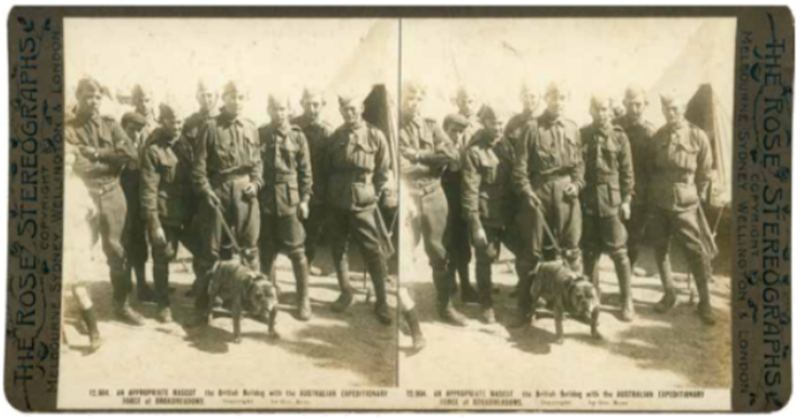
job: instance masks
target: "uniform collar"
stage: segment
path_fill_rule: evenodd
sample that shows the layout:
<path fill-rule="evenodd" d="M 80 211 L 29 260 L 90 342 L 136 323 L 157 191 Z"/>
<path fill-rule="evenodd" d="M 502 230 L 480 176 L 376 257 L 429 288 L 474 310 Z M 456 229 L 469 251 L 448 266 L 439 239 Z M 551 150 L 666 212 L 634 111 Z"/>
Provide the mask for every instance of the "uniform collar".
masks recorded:
<path fill-rule="evenodd" d="M 276 124 L 271 124 L 274 131 L 281 134 L 282 136 L 286 137 L 288 136 L 290 131 L 291 131 L 291 125 L 289 124 L 285 124 L 287 125 L 280 126 Z"/>
<path fill-rule="evenodd" d="M 240 118 L 239 119 L 239 115 L 232 115 L 232 114 L 221 111 L 218 117 L 224 124 L 232 124 L 243 125 Z"/>
<path fill-rule="evenodd" d="M 601 135 L 601 136 L 606 138 L 610 138 L 614 129 L 613 125 L 604 126 L 600 126 L 595 124 L 592 125 L 595 129 L 596 133 Z"/>

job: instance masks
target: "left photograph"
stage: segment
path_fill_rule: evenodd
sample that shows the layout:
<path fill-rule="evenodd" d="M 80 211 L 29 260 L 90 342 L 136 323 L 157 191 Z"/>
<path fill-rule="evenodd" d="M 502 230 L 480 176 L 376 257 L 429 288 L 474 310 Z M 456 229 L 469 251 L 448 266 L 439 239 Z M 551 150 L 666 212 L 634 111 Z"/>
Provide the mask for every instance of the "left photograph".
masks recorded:
<path fill-rule="evenodd" d="M 63 303 L 58 400 L 59 409 L 342 408 L 344 400 L 332 398 L 330 407 L 318 393 L 314 405 L 279 405 L 261 392 L 333 391 L 397 386 L 397 162 L 398 19 L 286 19 L 68 18 L 64 20 L 65 80 L 65 190 Z"/>

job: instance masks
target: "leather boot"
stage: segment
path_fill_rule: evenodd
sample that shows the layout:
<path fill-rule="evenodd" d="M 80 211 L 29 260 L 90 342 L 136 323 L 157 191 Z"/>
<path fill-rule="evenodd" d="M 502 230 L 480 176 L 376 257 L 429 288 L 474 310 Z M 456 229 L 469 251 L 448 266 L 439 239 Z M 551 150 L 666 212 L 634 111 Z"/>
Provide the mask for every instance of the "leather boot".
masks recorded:
<path fill-rule="evenodd" d="M 140 326 L 144 325 L 144 318 L 138 313 L 133 310 L 130 306 L 127 301 L 123 302 L 115 302 L 113 311 L 115 318 L 125 323 L 135 326 Z"/>
<path fill-rule="evenodd" d="M 368 261 L 368 269 L 375 292 L 376 302 L 374 307 L 375 313 L 380 323 L 384 325 L 392 325 L 392 316 L 387 301 L 386 283 L 388 278 L 388 270 L 385 259 L 380 258 L 376 258 Z"/>
<path fill-rule="evenodd" d="M 306 321 L 310 319 L 312 314 L 309 295 L 309 268 L 305 254 L 301 253 L 297 255 L 293 256 L 291 260 L 296 282 L 297 301 L 298 309 L 298 316 L 299 320 Z"/>
<path fill-rule="evenodd" d="M 460 287 L 460 299 L 462 303 L 475 303 L 479 302 L 479 297 L 475 289 L 470 282 L 469 267 L 469 263 L 458 261 L 456 267 L 456 273 L 458 274 Z"/>
<path fill-rule="evenodd" d="M 703 255 L 697 257 L 693 264 L 693 274 L 698 292 L 699 297 L 698 312 L 703 323 L 708 326 L 715 325 L 716 321 L 714 317 L 710 299 L 709 283 L 712 278 L 712 269 L 708 259 Z"/>
<path fill-rule="evenodd" d="M 531 266 L 531 268 L 521 272 L 519 276 L 519 287 L 517 298 L 517 308 L 515 316 L 512 319 L 509 324 L 509 328 L 520 328 L 528 326 L 531 324 L 532 312 L 532 301 L 531 290 L 534 279 L 534 274 L 538 261 L 536 261 Z"/>
<path fill-rule="evenodd" d="M 493 324 L 496 322 L 492 299 L 492 281 L 491 279 L 492 271 L 491 261 L 481 258 L 476 265 L 476 277 L 478 288 L 478 299 L 482 309 L 481 312 L 482 321 L 487 324 Z"/>
<path fill-rule="evenodd" d="M 453 280 L 444 269 L 443 272 L 434 272 L 434 279 L 435 285 L 437 292 L 437 309 L 441 320 L 449 324 L 456 326 L 463 327 L 467 326 L 467 320 L 465 316 L 460 313 L 453 307 L 451 299 L 451 291 Z"/>
<path fill-rule="evenodd" d="M 613 260 L 619 284 L 621 299 L 622 310 L 621 313 L 621 319 L 625 322 L 631 322 L 635 315 L 633 303 L 633 298 L 631 288 L 631 265 L 626 252 L 620 252 L 613 255 Z"/>
<path fill-rule="evenodd" d="M 338 262 L 336 256 L 334 262 L 338 284 L 340 289 L 340 295 L 336 301 L 332 305 L 332 311 L 339 313 L 346 311 L 352 304 L 353 300 L 353 292 L 349 277 L 349 267 L 347 255 L 343 255 Z"/>
<path fill-rule="evenodd" d="M 601 254 L 600 252 L 585 252 L 583 262 L 584 274 L 590 279 L 592 283 L 595 288 L 599 298 L 602 296 L 600 286 L 600 277 L 598 265 L 599 265 Z"/>
<path fill-rule="evenodd" d="M 675 288 L 672 276 L 672 271 L 669 256 L 666 251 L 664 257 L 657 256 L 657 265 L 664 292 L 662 299 L 657 304 L 655 307 L 655 311 L 663 314 L 673 309 L 677 304 L 677 298 L 675 292 Z"/>
<path fill-rule="evenodd" d="M 409 310 L 404 312 L 403 316 L 410 329 L 412 340 L 412 347 L 413 351 L 417 352 L 421 350 L 425 347 L 426 343 L 425 339 L 422 333 L 419 320 L 416 309 L 413 308 Z"/>
<path fill-rule="evenodd" d="M 153 290 L 149 287 L 146 280 L 145 271 L 145 263 L 133 265 L 133 269 L 136 281 L 137 297 L 138 302 L 155 302 L 155 294 Z"/>

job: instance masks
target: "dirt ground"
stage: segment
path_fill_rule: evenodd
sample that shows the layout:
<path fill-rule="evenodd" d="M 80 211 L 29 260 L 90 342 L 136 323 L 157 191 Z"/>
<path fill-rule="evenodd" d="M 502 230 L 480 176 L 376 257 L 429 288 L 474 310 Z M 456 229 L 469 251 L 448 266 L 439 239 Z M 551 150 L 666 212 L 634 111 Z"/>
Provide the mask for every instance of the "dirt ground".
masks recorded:
<path fill-rule="evenodd" d="M 689 301 L 686 274 L 674 273 L 681 291 L 679 307 L 666 315 L 657 314 L 651 306 L 661 298 L 661 285 L 657 276 L 646 276 L 641 268 L 632 283 L 637 317 L 631 324 L 619 320 L 618 288 L 613 266 L 608 257 L 604 257 L 601 268 L 602 300 L 601 330 L 605 339 L 599 342 L 591 339 L 589 326 L 571 319 L 565 320 L 565 339 L 562 345 L 555 344 L 554 322 L 543 307 L 537 311 L 543 315 L 528 329 L 509 329 L 504 326 L 513 314 L 515 299 L 509 296 L 516 281 L 512 263 L 495 264 L 493 271 L 497 292 L 493 295 L 499 324 L 488 326 L 480 322 L 478 305 L 457 303 L 457 308 L 471 319 L 469 327 L 458 328 L 436 321 L 434 290 L 424 255 L 419 253 L 415 265 L 416 276 L 403 274 L 422 313 L 423 329 L 428 345 L 421 353 L 410 353 L 411 340 L 403 335 L 400 341 L 400 386 L 419 388 L 443 388 L 466 387 L 530 389 L 613 388 L 639 389 L 644 388 L 729 388 L 731 384 L 729 282 L 727 277 L 716 277 L 712 290 L 717 325 L 711 327 L 702 325 Z"/>
<path fill-rule="evenodd" d="M 147 324 L 141 327 L 127 326 L 111 318 L 111 285 L 104 273 L 106 268 L 88 270 L 97 273 L 86 280 L 97 309 L 104 344 L 96 353 L 87 352 L 88 339 L 84 329 L 79 324 L 75 304 L 68 301 L 65 330 L 71 349 L 63 355 L 61 363 L 61 385 L 78 385 L 96 388 L 104 386 L 129 388 L 157 386 L 176 388 L 186 386 L 224 388 L 333 388 L 394 386 L 396 382 L 397 334 L 395 326 L 382 326 L 373 315 L 372 304 L 365 304 L 364 294 L 359 294 L 353 307 L 344 314 L 333 313 L 327 305 L 339 296 L 335 276 L 311 277 L 311 297 L 314 317 L 309 322 L 301 322 L 294 317 L 295 286 L 289 262 L 284 256 L 279 259 L 280 312 L 278 320 L 279 341 L 268 338 L 266 325 L 252 319 L 244 319 L 242 324 L 243 340 L 239 345 L 232 342 L 232 321 L 223 311 L 203 332 L 189 332 L 179 324 L 190 315 L 192 300 L 184 295 L 191 285 L 190 263 L 171 265 L 171 283 L 175 289 L 171 296 L 175 323 L 161 324 L 155 319 L 156 305 L 134 303 L 136 310 L 147 317 Z M 354 257 L 351 264 L 353 285 L 360 292 L 364 291 L 359 258 Z M 395 307 L 394 292 L 389 304 Z M 148 270 L 148 282 L 152 281 Z"/>

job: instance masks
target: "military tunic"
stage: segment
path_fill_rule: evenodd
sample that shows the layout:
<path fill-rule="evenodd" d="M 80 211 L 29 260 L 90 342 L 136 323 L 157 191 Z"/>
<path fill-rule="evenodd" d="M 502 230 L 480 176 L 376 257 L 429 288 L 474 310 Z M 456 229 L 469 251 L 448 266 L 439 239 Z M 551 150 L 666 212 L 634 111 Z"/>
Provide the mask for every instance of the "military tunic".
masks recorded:
<path fill-rule="evenodd" d="M 115 304 L 124 304 L 130 291 L 131 281 L 124 244 L 128 235 L 126 224 L 127 204 L 119 179 L 125 165 L 138 163 L 138 156 L 132 143 L 120 126 L 112 117 L 78 115 L 65 125 L 65 140 L 79 149 L 73 169 L 75 174 L 82 179 L 94 201 L 99 214 L 99 225 L 105 227 L 100 229 L 103 250 L 109 265 Z M 95 153 L 88 153 L 87 148 L 93 148 Z"/>
<path fill-rule="evenodd" d="M 498 254 L 502 243 L 517 256 L 522 247 L 514 222 L 515 215 L 514 200 L 514 192 L 512 187 L 511 176 L 515 161 L 515 152 L 509 139 L 505 137 L 500 139 L 493 138 L 485 131 L 481 130 L 474 137 L 471 146 L 465 151 L 462 167 L 462 205 L 464 217 L 472 234 L 476 252 L 476 277 L 478 282 L 480 303 L 484 307 L 492 307 L 492 295 L 491 265 Z M 475 246 L 475 236 L 482 228 L 487 238 L 487 246 Z"/>
<path fill-rule="evenodd" d="M 154 279 L 157 304 L 161 307 L 169 307 L 169 263 L 176 257 L 179 241 L 194 255 L 198 256 L 199 244 L 192 238 L 190 226 L 192 211 L 191 171 L 192 161 L 192 150 L 187 140 L 180 136 L 173 137 L 168 131 L 160 127 L 152 132 L 148 147 L 143 150 L 141 166 L 142 175 L 141 190 L 141 211 L 145 218 L 152 243 L 159 229 L 163 231 L 166 240 L 163 245 L 153 244 L 152 248 Z"/>
<path fill-rule="evenodd" d="M 262 217 L 260 239 L 260 253 L 262 257 L 262 270 L 269 272 L 278 253 L 283 250 L 292 257 L 302 254 L 305 235 L 302 223 L 298 213 L 300 204 L 310 200 L 313 185 L 309 151 L 306 139 L 301 130 L 297 126 L 277 127 L 271 124 L 259 128 L 259 134 L 262 157 L 264 186 L 260 193 L 261 211 Z"/>

